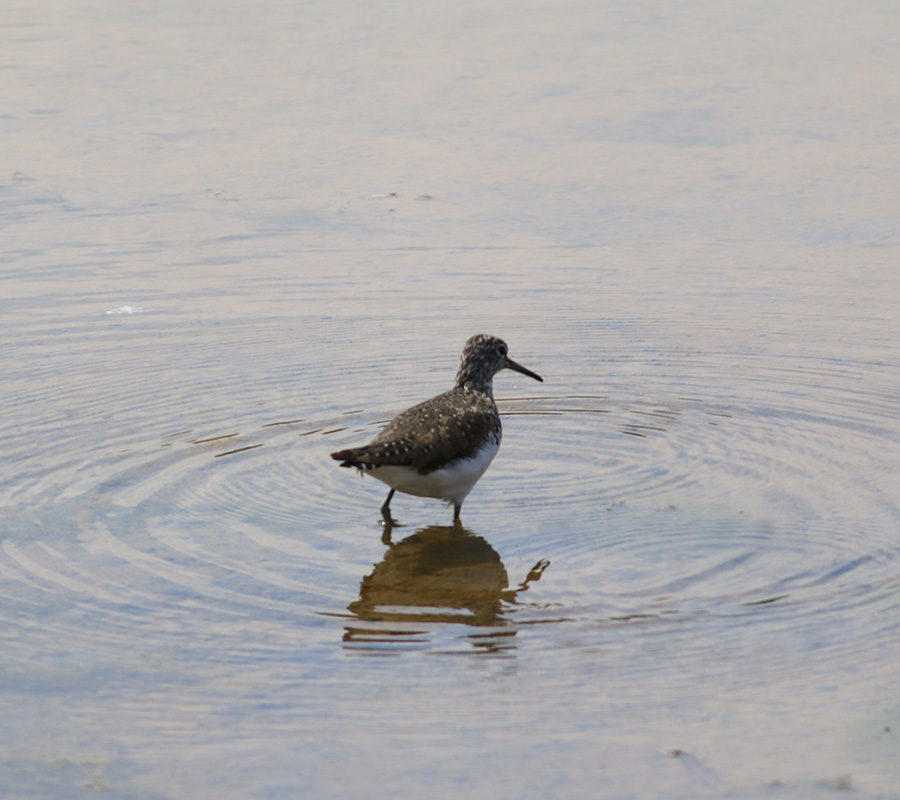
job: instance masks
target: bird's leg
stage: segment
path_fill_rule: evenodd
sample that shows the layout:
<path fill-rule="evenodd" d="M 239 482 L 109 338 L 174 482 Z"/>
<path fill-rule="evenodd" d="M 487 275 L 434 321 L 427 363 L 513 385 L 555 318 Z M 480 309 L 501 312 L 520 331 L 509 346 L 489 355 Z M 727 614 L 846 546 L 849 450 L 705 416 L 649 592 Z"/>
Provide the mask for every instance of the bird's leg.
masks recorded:
<path fill-rule="evenodd" d="M 453 521 L 455 527 L 461 527 L 460 515 L 462 503 L 461 501 L 454 501 L 454 514 Z"/>
<path fill-rule="evenodd" d="M 391 488 L 384 503 L 381 507 L 381 512 L 386 528 L 390 528 L 399 525 L 391 516 L 390 511 L 390 503 L 396 489 Z"/>

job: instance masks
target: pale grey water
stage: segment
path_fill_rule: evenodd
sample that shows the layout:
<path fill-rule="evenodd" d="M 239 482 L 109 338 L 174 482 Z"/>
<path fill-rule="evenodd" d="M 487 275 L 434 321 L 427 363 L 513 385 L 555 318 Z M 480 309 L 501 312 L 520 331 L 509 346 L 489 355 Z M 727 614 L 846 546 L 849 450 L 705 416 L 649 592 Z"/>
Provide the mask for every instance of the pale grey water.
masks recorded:
<path fill-rule="evenodd" d="M 3 18 L 0 327 L 3 361 L 0 562 L 0 787 L 15 798 L 828 797 L 900 797 L 900 363 L 899 16 L 892 2 L 592 3 L 70 3 L 8 4 Z M 449 386 L 464 338 L 481 330 L 505 336 L 514 358 L 545 377 L 543 386 L 508 372 L 496 379 L 506 431 L 499 457 L 463 506 L 467 535 L 446 531 L 451 512 L 436 502 L 397 496 L 392 544 L 381 543 L 382 485 L 338 469 L 327 452 L 366 439 L 392 414 Z"/>

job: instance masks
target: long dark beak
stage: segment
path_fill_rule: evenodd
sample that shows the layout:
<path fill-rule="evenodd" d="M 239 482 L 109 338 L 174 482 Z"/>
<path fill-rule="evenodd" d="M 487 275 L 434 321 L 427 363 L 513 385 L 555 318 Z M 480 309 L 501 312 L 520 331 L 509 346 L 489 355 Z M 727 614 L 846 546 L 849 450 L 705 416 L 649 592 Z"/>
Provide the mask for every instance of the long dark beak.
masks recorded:
<path fill-rule="evenodd" d="M 506 360 L 506 367 L 537 380 L 539 382 L 543 382 L 543 380 L 540 376 L 515 362 L 507 357 Z"/>

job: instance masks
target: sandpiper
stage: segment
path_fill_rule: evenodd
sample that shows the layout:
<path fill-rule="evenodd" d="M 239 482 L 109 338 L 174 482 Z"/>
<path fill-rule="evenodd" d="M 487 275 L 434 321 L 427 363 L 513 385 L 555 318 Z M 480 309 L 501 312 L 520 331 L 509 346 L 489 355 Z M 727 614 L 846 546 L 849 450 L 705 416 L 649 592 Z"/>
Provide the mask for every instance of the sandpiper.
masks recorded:
<path fill-rule="evenodd" d="M 372 475 L 391 487 L 381 510 L 385 525 L 396 525 L 390 514 L 390 502 L 396 491 L 418 496 L 438 498 L 454 505 L 454 522 L 458 523 L 463 501 L 490 464 L 499 449 L 502 431 L 498 410 L 493 397 L 492 382 L 494 375 L 505 368 L 514 370 L 543 383 L 542 378 L 509 358 L 507 344 L 497 337 L 482 334 L 471 337 L 465 344 L 453 389 L 403 411 L 384 427 L 369 445 L 338 451 L 330 455 L 345 467 L 353 467 Z"/>

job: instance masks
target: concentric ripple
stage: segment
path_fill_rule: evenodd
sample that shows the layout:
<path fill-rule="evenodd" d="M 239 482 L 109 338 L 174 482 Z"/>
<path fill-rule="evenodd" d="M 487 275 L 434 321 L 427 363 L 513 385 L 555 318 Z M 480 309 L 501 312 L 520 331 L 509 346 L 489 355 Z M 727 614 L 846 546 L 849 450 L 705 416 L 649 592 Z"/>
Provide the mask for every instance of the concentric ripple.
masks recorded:
<path fill-rule="evenodd" d="M 895 397 L 873 379 L 867 364 L 810 364 L 790 370 L 771 362 L 750 364 L 738 387 L 704 399 L 702 362 L 657 370 L 641 396 L 553 395 L 500 399 L 507 437 L 499 459 L 467 503 L 469 516 L 499 530 L 516 530 L 520 518 L 563 522 L 554 535 L 530 532 L 529 522 L 513 535 L 524 562 L 545 559 L 565 564 L 570 604 L 579 607 L 578 594 L 594 594 L 587 616 L 618 621 L 665 613 L 744 614 L 768 604 L 807 614 L 825 604 L 893 603 L 897 504 L 888 475 L 897 468 L 897 433 L 888 415 Z M 165 419 L 183 398 L 150 389 L 154 373 L 144 372 L 148 390 L 142 392 L 124 374 L 86 369 L 74 378 L 68 413 L 62 408 L 35 426 L 47 430 L 43 441 L 13 444 L 11 454 L 20 466 L 16 479 L 6 485 L 7 505 L 16 520 L 3 550 L 7 597 L 53 588 L 98 601 L 140 607 L 156 595 L 191 594 L 211 607 L 256 608 L 295 616 L 348 604 L 348 586 L 361 578 L 366 558 L 347 558 L 347 540 L 372 539 L 381 485 L 334 466 L 326 453 L 349 442 L 367 440 L 396 409 L 386 404 L 323 414 L 314 410 L 215 427 L 207 417 L 180 428 Z M 424 522 L 442 518 L 441 505 L 413 500 L 404 507 Z M 191 387 L 191 397 L 210 389 L 223 372 L 213 368 L 205 383 Z M 118 409 L 115 421 L 95 405 L 100 394 Z M 222 396 L 241 392 L 233 377 L 215 386 Z M 21 399 L 40 407 L 52 397 L 33 390 Z M 94 359 L 109 359 L 111 350 L 88 350 Z M 330 583 L 316 580 L 323 574 L 343 577 Z M 840 600 L 828 600 L 841 584 Z M 21 382 L 35 386 L 33 373 Z M 677 383 L 680 395 L 665 391 Z M 91 339 L 76 332 L 72 341 Z"/>
<path fill-rule="evenodd" d="M 512 502 L 562 524 L 554 536 L 553 562 L 566 587 L 556 595 L 551 579 L 542 593 L 566 603 L 573 618 L 609 626 L 648 625 L 675 644 L 681 631 L 715 627 L 716 634 L 681 667 L 690 675 L 692 663 L 730 646 L 738 653 L 747 645 L 747 626 L 763 625 L 774 636 L 786 635 L 782 656 L 804 642 L 827 656 L 830 666 L 851 665 L 899 636 L 895 618 L 900 604 L 897 531 L 900 515 L 895 477 L 900 471 L 900 438 L 893 412 L 896 396 L 891 376 L 864 363 L 815 363 L 786 368 L 778 364 L 749 360 L 739 383 L 722 384 L 719 396 L 704 396 L 696 384 L 715 385 L 703 376 L 704 363 L 672 364 L 670 372 L 658 369 L 644 395 L 539 397 L 502 404 L 509 418 L 507 437 L 524 456 L 502 462 Z M 764 669 L 772 652 L 747 651 L 742 657 Z M 807 661 L 788 666 L 787 658 L 779 669 L 799 673 L 810 668 Z M 680 396 L 664 395 L 665 387 L 680 386 Z"/>
<path fill-rule="evenodd" d="M 664 684 L 681 702 L 705 700 L 697 673 L 761 694 L 773 680 L 805 682 L 816 669 L 831 676 L 900 643 L 896 473 L 900 474 L 894 383 L 877 364 L 812 359 L 787 366 L 775 359 L 751 358 L 727 372 L 716 357 L 654 362 L 653 371 L 608 381 L 606 394 L 586 392 L 617 365 L 580 365 L 582 381 L 542 395 L 497 379 L 505 441 L 494 464 L 466 501 L 463 530 L 448 528 L 449 510 L 435 501 L 397 496 L 395 514 L 410 525 L 383 537 L 378 521 L 383 485 L 335 464 L 327 453 L 370 438 L 397 410 L 441 389 L 440 383 L 408 387 L 409 362 L 388 362 L 388 378 L 370 368 L 346 369 L 352 342 L 319 341 L 302 365 L 269 370 L 250 383 L 220 354 L 221 340 L 189 344 L 175 325 L 134 315 L 102 319 L 135 339 L 127 349 L 109 332 L 75 324 L 59 333 L 72 352 L 65 396 L 47 389 L 25 341 L 9 375 L 20 402 L 3 424 L 12 471 L 2 487 L 6 531 L 0 546 L 0 623 L 17 634 L 5 645 L 12 676 L 29 669 L 42 684 L 86 690 L 99 683 L 146 684 L 151 694 L 185 684 L 236 687 L 242 702 L 298 684 L 296 674 L 312 674 L 338 698 L 369 679 L 352 665 L 360 659 L 425 655 L 463 655 L 502 673 L 525 659 L 543 698 L 533 713 L 580 698 L 586 709 L 611 696 L 632 712 L 660 701 L 641 687 Z M 154 362 L 144 338 L 178 347 L 193 366 L 167 377 L 165 359 Z M 186 706 L 212 715 L 234 696 L 229 690 L 197 689 Z M 265 333 L 236 324 L 226 335 L 229 351 L 257 352 Z M 161 714 L 125 692 L 123 707 L 149 727 L 166 724 Z M 185 711 L 168 743 L 187 745 L 199 735 Z M 379 722 L 378 711 L 363 704 L 352 712 L 362 727 Z M 299 710 L 314 717 L 329 712 L 323 694 Z M 386 382 L 404 389 L 369 399 L 366 387 Z M 584 692 L 596 670 L 602 671 L 606 695 Z M 293 717 L 248 724 L 287 730 Z M 138 371 L 127 366 L 137 351 L 147 356 Z M 270 320 L 272 342 L 284 321 Z"/>

